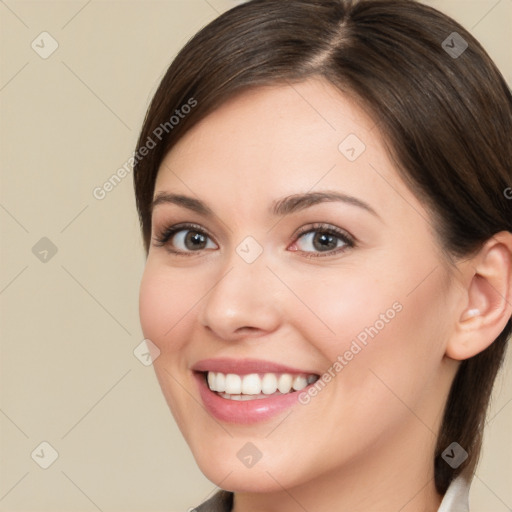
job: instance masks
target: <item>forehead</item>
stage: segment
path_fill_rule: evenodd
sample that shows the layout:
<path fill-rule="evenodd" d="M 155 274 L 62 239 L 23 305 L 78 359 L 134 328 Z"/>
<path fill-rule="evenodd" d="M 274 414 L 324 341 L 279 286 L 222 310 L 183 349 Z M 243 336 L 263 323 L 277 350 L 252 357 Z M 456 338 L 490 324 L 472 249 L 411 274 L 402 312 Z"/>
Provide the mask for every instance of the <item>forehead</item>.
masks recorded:
<path fill-rule="evenodd" d="M 404 185 L 386 151 L 381 134 L 372 118 L 358 105 L 325 80 L 315 78 L 299 83 L 254 88 L 231 98 L 189 130 L 163 160 L 156 180 L 155 195 L 160 191 L 170 191 L 199 196 L 210 203 L 244 210 L 259 207 L 263 209 L 273 199 L 287 195 L 318 189 L 332 189 L 359 197 L 379 209 L 396 209 L 398 214 L 410 213 L 412 200 L 420 210 L 420 205 Z M 260 198 L 259 204 L 249 204 L 248 196 Z"/>
<path fill-rule="evenodd" d="M 337 158 L 339 154 L 338 144 L 351 134 L 357 135 L 365 145 L 378 145 L 379 134 L 373 131 L 375 124 L 354 102 L 345 97 L 327 81 L 316 77 L 300 83 L 266 86 L 247 90 L 232 97 L 190 129 L 167 156 L 163 163 L 172 163 L 202 159 L 205 153 L 216 159 L 228 159 L 226 167 L 232 167 L 241 162 L 246 169 L 254 159 L 259 166 L 266 160 L 279 161 L 285 160 L 291 164 L 317 158 L 316 150 L 326 151 Z"/>

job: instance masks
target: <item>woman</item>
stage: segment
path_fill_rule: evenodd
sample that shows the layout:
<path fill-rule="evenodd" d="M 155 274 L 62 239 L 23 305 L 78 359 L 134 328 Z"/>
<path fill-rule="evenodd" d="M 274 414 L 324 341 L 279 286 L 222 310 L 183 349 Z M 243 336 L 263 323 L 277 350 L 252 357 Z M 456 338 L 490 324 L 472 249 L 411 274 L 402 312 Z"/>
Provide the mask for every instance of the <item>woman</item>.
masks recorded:
<path fill-rule="evenodd" d="M 512 96 L 503 78 L 480 44 L 456 22 L 435 10 L 410 0 L 254 0 L 226 12 L 199 32 L 179 53 L 161 82 L 148 111 L 137 146 L 134 182 L 147 260 L 140 291 L 140 316 L 143 333 L 161 351 L 154 367 L 167 402 L 202 472 L 223 490 L 196 510 L 271 511 L 466 511 L 468 490 L 478 458 L 488 400 L 512 327 L 512 202 L 506 193 L 512 182 Z"/>

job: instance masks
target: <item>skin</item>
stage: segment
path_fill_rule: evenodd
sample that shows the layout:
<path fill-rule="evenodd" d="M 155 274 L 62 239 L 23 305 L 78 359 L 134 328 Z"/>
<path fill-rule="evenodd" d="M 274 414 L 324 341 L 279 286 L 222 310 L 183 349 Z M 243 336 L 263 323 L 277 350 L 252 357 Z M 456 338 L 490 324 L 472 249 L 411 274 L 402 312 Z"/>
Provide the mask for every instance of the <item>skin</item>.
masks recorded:
<path fill-rule="evenodd" d="M 497 306 L 486 288 L 474 289 L 476 265 L 488 265 L 490 274 L 503 266 L 512 243 L 494 243 L 492 255 L 452 268 L 441 251 L 427 211 L 402 181 L 374 123 L 359 106 L 322 79 L 310 79 L 299 84 L 257 88 L 234 97 L 189 130 L 161 163 L 154 192 L 178 193 L 202 200 L 216 214 L 211 219 L 173 203 L 155 206 L 152 219 L 154 238 L 169 225 L 185 222 L 199 224 L 210 236 L 207 246 L 198 252 L 174 240 L 176 250 L 189 251 L 185 256 L 171 254 L 172 240 L 163 247 L 151 243 L 140 289 L 140 316 L 143 333 L 162 351 L 153 364 L 165 398 L 201 470 L 216 485 L 235 492 L 234 512 L 316 510 L 384 511 L 436 511 L 442 499 L 435 491 L 432 460 L 443 408 L 459 361 L 485 348 L 501 330 L 509 305 L 492 325 L 464 314 L 468 309 Z M 403 309 L 306 405 L 299 404 L 269 420 L 246 426 L 215 420 L 203 409 L 191 366 L 201 359 L 220 357 L 263 359 L 322 374 L 347 350 L 358 333 L 372 325 L 398 300 Z M 323 190 L 338 191 L 370 204 L 376 215 L 354 205 L 338 202 L 324 202 L 279 218 L 268 213 L 272 202 L 289 195 Z M 353 248 L 334 238 L 343 251 L 325 257 L 308 235 L 294 236 L 299 228 L 322 222 L 347 231 L 357 240 Z M 352 163 L 338 150 L 338 145 L 350 134 L 356 134 L 367 149 Z M 253 236 L 264 252 L 249 265 L 235 251 L 246 236 Z M 255 444 L 263 456 L 252 468 L 246 468 L 236 456 L 247 441 Z M 487 325 L 484 340 L 474 343 L 475 328 Z M 495 284 L 507 298 L 510 288 L 509 273 L 506 290 Z"/>

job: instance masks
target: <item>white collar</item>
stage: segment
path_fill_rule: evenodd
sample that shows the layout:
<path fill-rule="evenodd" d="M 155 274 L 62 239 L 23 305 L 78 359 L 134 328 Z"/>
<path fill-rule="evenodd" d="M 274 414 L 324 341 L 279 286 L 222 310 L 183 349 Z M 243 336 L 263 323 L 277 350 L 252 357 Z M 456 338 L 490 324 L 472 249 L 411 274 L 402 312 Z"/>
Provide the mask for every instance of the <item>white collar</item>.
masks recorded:
<path fill-rule="evenodd" d="M 445 494 L 439 509 L 438 512 L 469 512 L 469 482 L 461 475 L 460 475 L 452 481 Z"/>

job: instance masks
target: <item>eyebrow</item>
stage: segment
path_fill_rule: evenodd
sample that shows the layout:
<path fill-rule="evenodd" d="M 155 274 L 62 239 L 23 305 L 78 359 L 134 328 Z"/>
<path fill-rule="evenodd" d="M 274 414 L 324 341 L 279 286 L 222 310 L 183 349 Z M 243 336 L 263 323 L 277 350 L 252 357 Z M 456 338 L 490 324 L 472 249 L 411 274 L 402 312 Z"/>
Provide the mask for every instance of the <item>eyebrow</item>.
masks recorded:
<path fill-rule="evenodd" d="M 342 202 L 351 206 L 355 206 L 368 212 L 380 219 L 378 213 L 367 203 L 353 196 L 333 191 L 321 191 L 290 195 L 279 200 L 274 201 L 270 209 L 270 213 L 275 216 L 285 216 L 323 202 Z M 157 206 L 163 204 L 174 204 L 188 209 L 206 217 L 213 217 L 214 213 L 206 204 L 195 198 L 179 194 L 160 192 L 156 196 L 151 205 L 151 211 Z"/>

